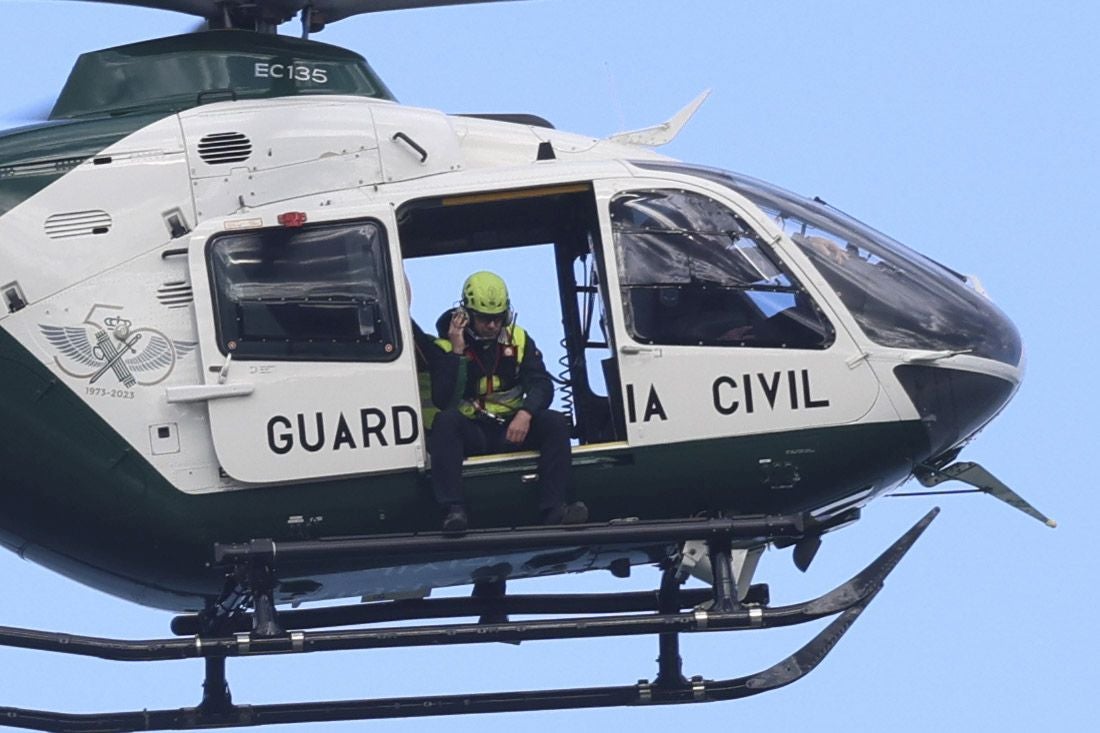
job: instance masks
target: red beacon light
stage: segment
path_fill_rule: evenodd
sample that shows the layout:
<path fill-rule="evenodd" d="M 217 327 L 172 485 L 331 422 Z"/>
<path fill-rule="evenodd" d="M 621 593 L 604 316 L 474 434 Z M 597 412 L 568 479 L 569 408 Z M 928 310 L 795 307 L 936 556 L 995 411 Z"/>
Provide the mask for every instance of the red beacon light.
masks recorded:
<path fill-rule="evenodd" d="M 305 212 L 299 212 L 293 211 L 281 213 L 277 217 L 277 221 L 279 225 L 287 227 L 300 227 L 305 224 L 307 220 L 307 216 Z"/>

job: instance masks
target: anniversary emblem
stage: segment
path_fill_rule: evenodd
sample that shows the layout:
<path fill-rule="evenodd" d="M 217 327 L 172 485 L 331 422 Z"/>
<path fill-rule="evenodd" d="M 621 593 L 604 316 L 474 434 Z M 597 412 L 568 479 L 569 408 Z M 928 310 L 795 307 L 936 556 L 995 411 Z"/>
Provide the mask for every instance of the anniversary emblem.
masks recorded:
<path fill-rule="evenodd" d="M 58 353 L 54 358 L 56 364 L 65 374 L 97 384 L 109 373 L 124 387 L 150 386 L 161 382 L 171 374 L 177 360 L 192 352 L 197 344 L 193 341 L 173 340 L 157 329 L 146 327 L 134 327 L 133 322 L 123 316 L 119 306 L 96 304 L 81 325 L 73 326 L 38 324 L 41 332 Z"/>

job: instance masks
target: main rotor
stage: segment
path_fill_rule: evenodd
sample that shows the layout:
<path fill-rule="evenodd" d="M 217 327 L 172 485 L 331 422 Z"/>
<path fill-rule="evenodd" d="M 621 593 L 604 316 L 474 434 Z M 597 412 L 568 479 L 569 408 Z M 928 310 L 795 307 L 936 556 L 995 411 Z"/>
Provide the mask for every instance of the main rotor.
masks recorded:
<path fill-rule="evenodd" d="M 210 28 L 231 28 L 274 33 L 279 25 L 300 15 L 304 35 L 321 30 L 327 24 L 355 15 L 382 11 L 502 1 L 498 0 L 82 0 L 84 1 L 141 6 L 184 13 L 205 19 Z"/>

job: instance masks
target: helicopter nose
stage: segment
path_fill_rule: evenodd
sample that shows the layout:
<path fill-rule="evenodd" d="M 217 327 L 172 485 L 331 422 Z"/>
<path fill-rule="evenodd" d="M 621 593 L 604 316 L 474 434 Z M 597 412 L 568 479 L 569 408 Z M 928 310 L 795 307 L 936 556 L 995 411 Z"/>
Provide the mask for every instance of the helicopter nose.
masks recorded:
<path fill-rule="evenodd" d="M 956 282 L 944 276 L 944 297 L 927 300 L 926 309 L 942 311 L 935 332 L 928 328 L 930 345 L 950 348 L 929 355 L 925 361 L 912 361 L 895 366 L 894 374 L 918 411 L 925 429 L 928 445 L 917 451 L 917 461 L 933 459 L 962 444 L 974 435 L 1005 407 L 1020 385 L 1024 368 L 1024 348 L 1019 332 L 1014 323 L 982 293 L 965 292 L 969 307 L 964 307 L 957 294 L 961 292 Z"/>
<path fill-rule="evenodd" d="M 915 459 L 918 463 L 940 456 L 965 442 L 993 418 L 1009 401 L 1019 385 L 1018 370 L 1015 379 L 1003 371 L 997 374 L 961 370 L 934 365 L 903 364 L 894 367 L 894 374 L 918 411 L 924 427 L 927 444 L 917 448 Z"/>

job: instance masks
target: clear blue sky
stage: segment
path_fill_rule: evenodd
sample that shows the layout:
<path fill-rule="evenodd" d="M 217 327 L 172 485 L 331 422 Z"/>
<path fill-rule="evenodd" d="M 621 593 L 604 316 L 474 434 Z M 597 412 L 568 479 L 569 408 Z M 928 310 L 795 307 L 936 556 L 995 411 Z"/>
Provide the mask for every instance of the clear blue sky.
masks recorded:
<path fill-rule="evenodd" d="M 984 496 L 943 499 L 944 512 L 890 579 L 884 590 L 820 669 L 792 687 L 738 703 L 655 709 L 622 709 L 371 723 L 376 731 L 496 731 L 619 728 L 637 731 L 721 729 L 770 730 L 1027 731 L 1087 728 L 1097 720 L 1096 554 L 1099 505 L 1091 459 L 1097 454 L 1096 339 L 1097 243 L 1090 217 L 1100 199 L 1099 4 L 1088 2 L 763 2 L 620 0 L 533 0 L 362 17 L 337 24 L 317 38 L 362 52 L 403 102 L 455 112 L 532 112 L 564 129 L 600 136 L 662 122 L 706 87 L 714 94 L 667 152 L 682 159 L 747 173 L 828 201 L 960 271 L 975 274 L 1022 331 L 1028 351 L 1028 375 L 1013 404 L 962 456 L 983 463 L 1061 524 L 1054 531 Z M 635 639 L 231 660 L 228 668 L 236 701 L 244 703 L 628 683 L 655 674 L 656 641 Z M 6 29 L 0 88 L 7 125 L 38 100 L 52 99 L 79 52 L 183 31 L 189 18 L 146 10 L 50 1 L 0 3 Z M 0 649 L 0 705 L 82 711 L 185 706 L 198 702 L 200 661 L 131 665 Z M 127 605 L 3 553 L 0 624 L 135 638 L 166 637 L 169 614 Z M 828 537 L 809 575 L 793 571 L 788 552 L 768 552 L 759 574 L 779 604 L 817 595 L 859 569 L 932 505 L 927 499 L 882 499 L 870 506 L 859 524 Z M 811 628 L 746 635 L 701 636 L 684 640 L 685 673 L 727 678 L 768 666 L 810 638 Z M 605 574 L 515 585 L 517 590 L 542 592 L 654 587 L 656 573 L 640 571 L 625 584 Z M 351 731 L 359 724 L 326 724 L 294 730 Z"/>

